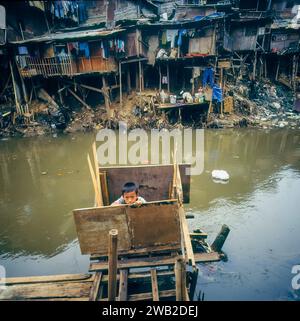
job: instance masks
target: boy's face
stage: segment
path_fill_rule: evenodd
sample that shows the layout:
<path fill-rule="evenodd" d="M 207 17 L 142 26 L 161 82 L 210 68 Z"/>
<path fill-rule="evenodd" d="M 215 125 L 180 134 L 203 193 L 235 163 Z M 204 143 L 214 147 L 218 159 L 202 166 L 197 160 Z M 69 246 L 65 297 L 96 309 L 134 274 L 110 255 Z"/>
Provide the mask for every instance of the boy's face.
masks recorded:
<path fill-rule="evenodd" d="M 133 192 L 128 192 L 123 194 L 123 198 L 124 198 L 126 204 L 132 204 L 136 202 L 138 196 L 137 195 L 136 191 L 131 191 Z"/>

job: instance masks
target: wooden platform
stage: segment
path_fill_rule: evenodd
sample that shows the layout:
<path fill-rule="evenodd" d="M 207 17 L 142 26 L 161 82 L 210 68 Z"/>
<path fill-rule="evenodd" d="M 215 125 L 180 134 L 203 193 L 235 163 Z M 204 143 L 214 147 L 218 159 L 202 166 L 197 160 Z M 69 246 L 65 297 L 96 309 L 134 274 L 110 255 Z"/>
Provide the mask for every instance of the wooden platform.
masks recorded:
<path fill-rule="evenodd" d="M 24 300 L 87 301 L 96 301 L 107 300 L 106 292 L 108 280 L 107 269 L 107 263 L 103 263 L 96 262 L 90 264 L 90 269 L 97 273 L 77 274 L 69 274 L 49 276 L 20 277 L 12 278 L 6 278 L 5 283 L 0 281 L 0 286 L 6 285 L 6 290 L 0 290 L 0 300 Z M 162 279 L 169 278 L 170 286 L 174 286 L 171 279 L 175 277 L 174 270 L 165 268 L 166 265 L 174 263 L 175 257 L 169 258 L 163 257 L 149 264 L 149 260 L 141 259 L 134 261 L 129 264 L 125 261 L 119 266 L 120 270 L 118 277 L 118 300 L 124 301 L 153 300 L 152 283 L 158 292 L 154 291 L 156 298 L 163 299 L 174 300 L 176 293 L 175 288 L 165 288 L 161 283 Z M 201 253 L 195 254 L 195 258 L 198 263 L 216 262 L 221 259 L 220 254 L 214 252 L 210 253 Z M 146 271 L 137 271 L 131 272 L 130 268 L 134 268 L 138 266 L 157 267 L 155 274 L 151 268 Z M 137 284 L 142 284 L 147 291 L 139 293 L 135 293 L 134 289 Z"/>
<path fill-rule="evenodd" d="M 206 106 L 210 103 L 208 102 L 205 102 L 201 103 L 182 103 L 170 104 L 172 103 L 157 104 L 156 107 L 158 109 L 165 110 L 169 109 L 186 108 L 194 108 Z"/>

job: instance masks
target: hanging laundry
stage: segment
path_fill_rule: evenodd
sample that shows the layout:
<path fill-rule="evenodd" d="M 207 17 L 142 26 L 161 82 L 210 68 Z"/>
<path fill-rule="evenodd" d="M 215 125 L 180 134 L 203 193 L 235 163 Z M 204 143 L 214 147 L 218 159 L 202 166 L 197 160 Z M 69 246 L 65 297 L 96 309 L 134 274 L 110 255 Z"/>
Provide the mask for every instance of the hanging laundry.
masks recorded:
<path fill-rule="evenodd" d="M 109 45 L 107 40 L 103 40 L 101 43 L 102 53 L 102 57 L 106 59 L 109 58 L 110 53 L 109 52 Z"/>
<path fill-rule="evenodd" d="M 216 84 L 213 85 L 212 96 L 212 100 L 217 100 L 217 102 L 222 102 L 223 98 L 222 91 L 222 89 Z"/>
<path fill-rule="evenodd" d="M 26 61 L 26 57 L 24 56 L 18 56 L 16 57 L 18 62 L 21 69 L 24 69 L 27 65 Z"/>
<path fill-rule="evenodd" d="M 78 42 L 73 42 L 66 44 L 68 45 L 68 49 L 71 53 L 71 54 L 75 55 L 78 54 Z"/>
<path fill-rule="evenodd" d="M 58 18 L 64 18 L 64 10 L 63 6 L 62 1 L 55 1 L 54 4 L 54 15 Z"/>
<path fill-rule="evenodd" d="M 179 31 L 178 39 L 177 41 L 177 45 L 180 47 L 182 44 L 182 37 L 187 34 L 187 30 L 186 29 L 182 29 L 180 30 Z"/>
<path fill-rule="evenodd" d="M 171 48 L 174 48 L 175 46 L 175 39 L 178 33 L 178 30 L 170 29 L 169 28 L 166 32 L 166 34 L 167 42 L 171 42 Z"/>
<path fill-rule="evenodd" d="M 201 72 L 200 67 L 193 67 L 193 78 L 195 78 L 199 77 Z"/>
<path fill-rule="evenodd" d="M 18 50 L 19 55 L 28 55 L 28 50 L 26 46 L 20 46 L 19 45 Z"/>
<path fill-rule="evenodd" d="M 162 33 L 161 37 L 161 41 L 162 45 L 166 45 L 167 43 L 167 35 L 165 29 Z"/>
<path fill-rule="evenodd" d="M 213 68 L 209 67 L 210 68 L 206 68 L 203 73 L 203 79 L 202 81 L 203 87 L 205 87 L 207 83 L 208 84 L 212 87 L 213 87 L 214 72 Z"/>
<path fill-rule="evenodd" d="M 87 42 L 81 42 L 83 43 L 79 43 L 79 49 L 80 51 L 84 51 L 84 54 L 86 58 L 90 58 L 90 54 L 89 47 Z"/>
<path fill-rule="evenodd" d="M 78 4 L 78 13 L 79 23 L 85 22 L 86 21 L 88 17 L 87 16 L 86 5 L 83 1 Z"/>

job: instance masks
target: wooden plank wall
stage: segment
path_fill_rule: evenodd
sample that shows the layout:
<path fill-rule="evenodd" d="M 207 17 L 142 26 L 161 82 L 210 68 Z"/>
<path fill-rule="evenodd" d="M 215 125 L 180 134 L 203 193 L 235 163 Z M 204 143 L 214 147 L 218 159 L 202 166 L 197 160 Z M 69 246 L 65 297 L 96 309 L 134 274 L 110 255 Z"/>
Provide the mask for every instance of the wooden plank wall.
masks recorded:
<path fill-rule="evenodd" d="M 178 204 L 176 200 L 148 203 L 136 208 L 124 205 L 111 207 L 91 208 L 74 210 L 73 212 L 79 241 L 82 254 L 94 254 L 107 255 L 108 251 L 108 234 L 111 229 L 118 229 L 118 253 L 128 253 L 133 250 L 143 249 L 147 252 L 153 248 L 174 249 L 179 249 L 181 244 L 180 223 L 178 209 Z"/>
<path fill-rule="evenodd" d="M 122 186 L 127 182 L 132 181 L 139 185 L 139 194 L 146 199 L 147 202 L 169 199 L 171 188 L 173 181 L 173 165 L 153 165 L 149 166 L 109 167 L 99 169 L 100 173 L 106 173 L 108 196 L 110 202 L 103 205 L 109 205 L 121 196 Z M 179 166 L 182 182 L 184 203 L 189 203 L 190 199 L 190 176 L 186 174 L 186 169 L 190 168 L 191 164 L 180 164 Z"/>

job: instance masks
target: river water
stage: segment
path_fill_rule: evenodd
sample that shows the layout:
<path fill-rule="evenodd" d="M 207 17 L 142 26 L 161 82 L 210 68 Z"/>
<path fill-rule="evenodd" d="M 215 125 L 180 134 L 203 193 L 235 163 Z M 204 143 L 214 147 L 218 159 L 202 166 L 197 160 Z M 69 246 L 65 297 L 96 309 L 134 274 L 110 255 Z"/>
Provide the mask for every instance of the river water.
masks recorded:
<path fill-rule="evenodd" d="M 300 263 L 300 131 L 285 129 L 261 130 L 243 129 L 206 130 L 204 140 L 205 155 L 203 174 L 192 177 L 191 188 L 191 201 L 186 206 L 186 212 L 194 214 L 194 219 L 188 220 L 190 230 L 200 228 L 208 232 L 211 243 L 223 224 L 227 224 L 231 230 L 223 249 L 228 255 L 228 262 L 201 264 L 196 295 L 201 290 L 205 300 L 300 300 L 300 291 L 292 288 L 292 268 Z M 89 257 L 81 255 L 73 222 L 72 209 L 91 206 L 95 200 L 86 158 L 87 152 L 91 150 L 91 144 L 96 137 L 92 134 L 73 134 L 54 137 L 14 138 L 0 140 L 0 264 L 5 268 L 7 277 L 57 274 L 88 272 Z M 217 184 L 210 178 L 213 169 L 225 169 L 231 177 L 227 184 Z"/>

